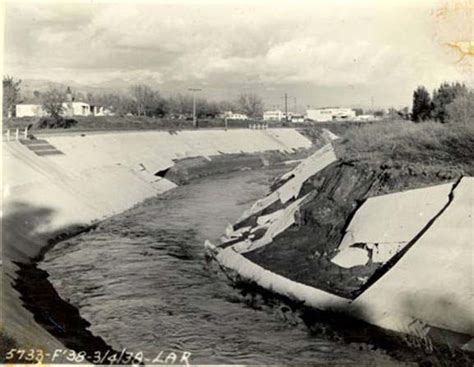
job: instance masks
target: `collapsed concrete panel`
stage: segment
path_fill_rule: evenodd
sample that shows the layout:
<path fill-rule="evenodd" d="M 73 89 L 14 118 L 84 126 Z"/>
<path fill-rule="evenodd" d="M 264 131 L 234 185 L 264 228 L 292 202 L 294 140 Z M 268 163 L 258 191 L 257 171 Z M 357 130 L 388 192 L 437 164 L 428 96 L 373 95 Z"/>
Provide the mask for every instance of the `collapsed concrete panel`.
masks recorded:
<path fill-rule="evenodd" d="M 283 209 L 277 211 L 265 216 L 262 220 L 261 217 L 257 218 L 257 224 L 259 219 L 261 224 L 257 225 L 253 230 L 264 229 L 266 233 L 260 238 L 254 241 L 243 241 L 231 246 L 234 250 L 240 253 L 243 253 L 255 250 L 272 242 L 273 238 L 287 229 L 295 223 L 295 215 L 301 204 L 310 194 L 304 196 L 293 202 Z"/>
<path fill-rule="evenodd" d="M 370 257 L 373 262 L 385 263 L 419 233 L 426 224 L 439 213 L 449 200 L 452 184 L 444 184 L 430 187 L 411 190 L 369 198 L 363 204 L 352 219 L 338 248 L 338 254 L 330 261 L 342 267 L 347 268 L 366 264 Z M 363 262 L 363 256 L 354 255 L 364 251 L 371 255 L 366 257 L 367 261 Z"/>
<path fill-rule="evenodd" d="M 285 181 L 285 183 L 266 197 L 255 202 L 252 207 L 245 211 L 242 215 L 239 221 L 243 221 L 247 218 L 260 212 L 279 200 L 283 204 L 287 203 L 290 199 L 297 198 L 303 184 L 307 179 L 337 160 L 334 150 L 330 144 L 328 144 L 320 149 L 304 160 L 293 170 L 287 173 L 280 178 L 280 181 Z"/>
<path fill-rule="evenodd" d="M 303 301 L 305 305 L 324 310 L 341 310 L 349 304 L 349 300 L 309 286 L 293 281 L 275 273 L 267 270 L 252 262 L 236 252 L 235 250 L 230 247 L 220 251 L 216 250 L 216 246 L 206 240 L 205 246 L 209 253 L 215 254 L 216 260 L 227 270 L 229 277 L 234 275 L 257 284 L 265 289 L 269 289 L 278 294 L 287 297 L 291 299 Z"/>
<path fill-rule="evenodd" d="M 386 328 L 409 333 L 412 323 L 425 325 L 424 332 L 428 333 L 431 326 L 474 336 L 473 297 L 474 284 L 472 275 L 473 263 L 473 254 L 472 247 L 474 235 L 473 211 L 474 205 L 474 178 L 464 177 L 452 193 L 452 200 L 443 212 L 395 265 L 373 285 L 354 300 L 353 309 L 363 310 L 366 320 L 373 324 Z"/>
<path fill-rule="evenodd" d="M 438 213 L 449 200 L 452 183 L 410 190 L 368 198 L 358 210 L 347 228 L 346 233 L 339 247 L 342 250 L 357 242 L 368 243 L 377 243 L 382 242 L 386 243 L 408 241 L 414 237 L 428 221 Z"/>

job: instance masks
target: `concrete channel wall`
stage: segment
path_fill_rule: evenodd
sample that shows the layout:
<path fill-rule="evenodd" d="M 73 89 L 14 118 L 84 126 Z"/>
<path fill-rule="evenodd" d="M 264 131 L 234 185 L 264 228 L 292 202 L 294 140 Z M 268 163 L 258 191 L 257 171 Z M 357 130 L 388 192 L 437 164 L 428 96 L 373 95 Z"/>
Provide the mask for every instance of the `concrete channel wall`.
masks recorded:
<path fill-rule="evenodd" d="M 228 131 L 216 130 L 165 132 L 161 131 L 103 133 L 78 133 L 42 135 L 38 140 L 46 141 L 41 149 L 32 149 L 34 141 L 23 142 L 15 141 L 3 142 L 3 182 L 2 229 L 3 234 L 2 325 L 24 348 L 28 346 L 48 350 L 59 347 L 57 341 L 35 323 L 31 314 L 21 306 L 19 295 L 12 287 L 18 269 L 14 262 L 19 261 L 25 262 L 38 255 L 53 235 L 66 231 L 73 226 L 86 226 L 127 209 L 147 198 L 154 196 L 175 187 L 173 183 L 154 174 L 173 165 L 173 160 L 188 157 L 209 156 L 234 153 L 252 153 L 275 150 L 288 152 L 311 146 L 311 142 L 294 129 L 272 129 L 264 130 L 234 129 Z M 44 154 L 45 150 L 55 154 Z"/>

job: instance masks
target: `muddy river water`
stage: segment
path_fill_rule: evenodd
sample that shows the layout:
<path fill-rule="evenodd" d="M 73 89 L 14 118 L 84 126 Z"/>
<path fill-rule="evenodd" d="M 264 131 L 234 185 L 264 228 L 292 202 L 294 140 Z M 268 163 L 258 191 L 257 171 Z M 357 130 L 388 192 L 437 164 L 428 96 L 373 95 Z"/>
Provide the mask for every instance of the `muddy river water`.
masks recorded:
<path fill-rule="evenodd" d="M 389 357 L 378 352 L 364 350 L 312 334 L 302 325 L 295 325 L 284 318 L 278 308 L 251 308 L 240 292 L 206 267 L 203 248 L 204 239 L 217 241 L 224 231 L 227 224 L 235 221 L 254 201 L 267 193 L 272 178 L 287 170 L 276 168 L 257 171 L 241 171 L 200 180 L 192 184 L 176 188 L 158 197 L 150 199 L 123 213 L 108 219 L 93 230 L 60 243 L 47 253 L 44 260 L 39 266 L 50 274 L 50 280 L 62 298 L 78 308 L 82 317 L 91 323 L 90 330 L 118 351 L 124 348 L 135 353 L 141 351 L 152 358 L 161 351 L 190 352 L 190 363 L 222 364 L 337 363 L 351 362 L 360 363 L 389 361 Z"/>

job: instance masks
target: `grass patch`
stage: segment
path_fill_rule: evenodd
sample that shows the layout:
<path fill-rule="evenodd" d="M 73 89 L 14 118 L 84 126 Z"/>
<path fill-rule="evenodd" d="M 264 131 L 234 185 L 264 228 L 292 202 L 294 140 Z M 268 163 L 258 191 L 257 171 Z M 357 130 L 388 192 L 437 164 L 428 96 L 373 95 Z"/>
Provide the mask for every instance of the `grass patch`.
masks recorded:
<path fill-rule="evenodd" d="M 164 130 L 187 129 L 194 129 L 193 120 L 186 120 L 140 116 L 72 116 L 79 123 L 67 129 L 71 131 L 84 131 L 99 130 L 103 131 L 112 130 Z M 22 129 L 31 125 L 33 130 L 37 129 L 40 118 L 36 117 L 24 117 L 22 118 L 16 118 L 4 119 L 3 124 L 4 129 L 13 129 L 18 128 Z M 198 119 L 198 128 L 223 128 L 227 126 L 223 119 L 215 118 L 204 119 Z M 262 124 L 262 121 L 240 120 L 228 120 L 227 125 L 228 129 L 237 128 L 248 128 L 249 124 Z M 275 127 L 281 127 L 283 123 L 272 123 L 268 125 Z"/>
<path fill-rule="evenodd" d="M 474 124 L 468 125 L 443 124 L 431 122 L 417 123 L 405 121 L 393 121 L 360 126 L 351 129 L 347 129 L 340 140 L 336 142 L 336 149 L 340 157 L 346 160 L 367 161 L 371 163 L 384 163 L 389 162 L 400 165 L 405 163 L 427 165 L 442 165 L 446 167 L 462 167 L 468 173 L 473 174 L 474 150 Z"/>

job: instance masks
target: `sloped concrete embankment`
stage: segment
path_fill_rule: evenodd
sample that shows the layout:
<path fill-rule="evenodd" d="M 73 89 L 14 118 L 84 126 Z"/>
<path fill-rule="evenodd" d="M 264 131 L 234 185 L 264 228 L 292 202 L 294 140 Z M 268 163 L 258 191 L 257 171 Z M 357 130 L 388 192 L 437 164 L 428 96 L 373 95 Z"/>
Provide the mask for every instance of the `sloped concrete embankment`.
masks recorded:
<path fill-rule="evenodd" d="M 21 347 L 51 350 L 62 347 L 59 342 L 37 324 L 32 314 L 22 306 L 21 296 L 12 285 L 18 281 L 19 263 L 27 264 L 38 259 L 47 247 L 63 237 L 88 228 L 93 223 L 125 210 L 147 198 L 173 188 L 176 184 L 156 174 L 170 169 L 178 159 L 202 156 L 209 160 L 213 156 L 271 151 L 290 152 L 311 147 L 310 141 L 292 129 L 276 129 L 260 131 L 242 129 L 229 131 L 142 132 L 54 135 L 44 137 L 52 154 L 45 154 L 44 149 L 34 149 L 20 142 L 8 142 L 3 145 L 3 211 L 2 238 L 3 242 L 2 315 L 2 325 L 7 334 L 15 338 Z"/>
<path fill-rule="evenodd" d="M 455 181 L 446 181 L 425 167 L 422 176 L 411 170 L 374 167 L 367 164 L 338 161 L 331 146 L 326 146 L 314 154 L 298 167 L 282 177 L 272 193 L 255 203 L 232 228 L 228 228 L 222 243 L 217 246 L 206 242 L 208 251 L 234 280 L 244 280 L 309 307 L 348 315 L 385 329 L 468 349 L 472 347 L 473 326 L 472 297 L 472 214 L 474 178 L 461 177 Z"/>

